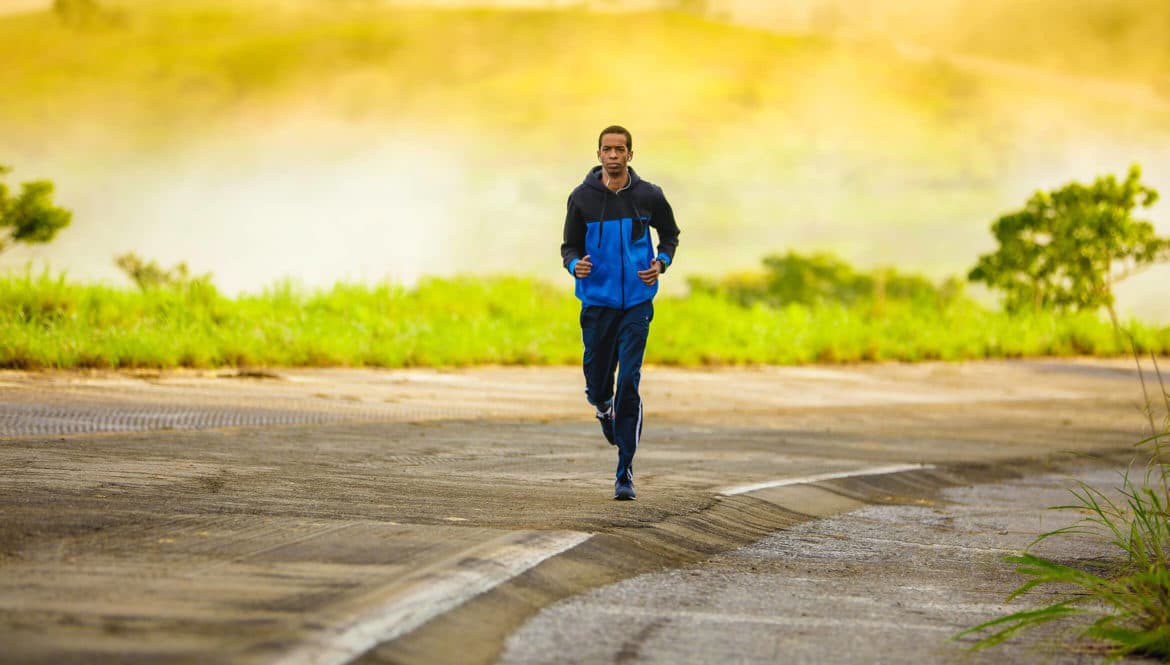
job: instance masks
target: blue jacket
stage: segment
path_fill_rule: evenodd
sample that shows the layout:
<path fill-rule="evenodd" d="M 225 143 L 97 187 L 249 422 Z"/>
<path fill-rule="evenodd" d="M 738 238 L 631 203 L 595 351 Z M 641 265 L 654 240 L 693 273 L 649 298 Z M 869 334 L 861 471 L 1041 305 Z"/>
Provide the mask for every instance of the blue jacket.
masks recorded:
<path fill-rule="evenodd" d="M 666 266 L 671 265 L 678 243 L 679 230 L 671 207 L 659 187 L 642 179 L 630 168 L 628 185 L 616 194 L 604 186 L 600 179 L 601 165 L 594 166 L 569 197 L 561 250 L 563 265 L 572 275 L 578 260 L 588 255 L 593 266 L 590 276 L 576 281 L 576 295 L 583 304 L 625 309 L 652 299 L 657 292 L 657 284 L 648 287 L 635 273 L 649 268 L 652 260 L 658 258 Z M 658 236 L 657 255 L 651 243 L 649 227 L 655 228 Z"/>

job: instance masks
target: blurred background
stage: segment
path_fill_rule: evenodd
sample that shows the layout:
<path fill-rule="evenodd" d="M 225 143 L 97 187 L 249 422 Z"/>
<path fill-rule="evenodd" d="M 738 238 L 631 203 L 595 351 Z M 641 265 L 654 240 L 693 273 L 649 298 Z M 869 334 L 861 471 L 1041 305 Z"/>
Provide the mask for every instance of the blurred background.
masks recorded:
<path fill-rule="evenodd" d="M 674 276 L 719 275 L 757 268 L 766 253 L 829 251 L 860 268 L 890 266 L 936 279 L 965 275 L 980 254 L 995 249 L 989 226 L 1000 214 L 1020 208 L 1032 192 L 1142 165 L 1144 182 L 1170 197 L 1170 4 L 1163 0 L 653 0 L 542 1 L 214 0 L 0 0 L 0 163 L 15 167 L 11 182 L 47 178 L 57 183 L 57 202 L 74 210 L 74 223 L 48 245 L 18 247 L 0 255 L 0 270 L 48 267 L 77 279 L 130 284 L 113 259 L 130 251 L 168 265 L 183 261 L 229 294 L 260 291 L 285 278 L 314 289 L 342 281 L 413 283 L 422 275 L 517 274 L 570 285 L 559 258 L 565 199 L 594 163 L 598 130 L 615 122 L 632 130 L 638 174 L 664 187 L 683 231 Z M 1170 267 L 1162 265 L 1124 283 L 1117 289 L 1120 312 L 1167 323 Z M 1170 205 L 1162 201 L 1147 214 L 1162 236 L 1170 232 Z M 685 278 L 665 279 L 666 292 L 686 290 Z"/>

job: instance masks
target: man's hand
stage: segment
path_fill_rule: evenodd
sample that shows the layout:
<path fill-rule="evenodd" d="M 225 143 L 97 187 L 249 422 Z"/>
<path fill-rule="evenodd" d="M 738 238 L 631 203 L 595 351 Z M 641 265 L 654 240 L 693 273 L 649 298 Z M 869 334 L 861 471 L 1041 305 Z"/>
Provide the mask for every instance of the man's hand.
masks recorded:
<path fill-rule="evenodd" d="M 578 260 L 574 267 L 574 276 L 579 279 L 587 277 L 591 272 L 592 268 L 592 264 L 590 261 L 590 255 L 587 255 Z"/>
<path fill-rule="evenodd" d="M 652 261 L 649 269 L 636 272 L 640 280 L 647 285 L 653 285 L 657 282 L 661 269 L 661 262 L 657 259 L 652 260 Z"/>

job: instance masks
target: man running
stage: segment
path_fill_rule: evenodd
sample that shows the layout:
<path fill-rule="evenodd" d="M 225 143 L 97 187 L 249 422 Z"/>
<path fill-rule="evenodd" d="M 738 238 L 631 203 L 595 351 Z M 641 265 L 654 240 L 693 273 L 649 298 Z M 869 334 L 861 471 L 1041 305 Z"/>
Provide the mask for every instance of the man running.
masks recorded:
<path fill-rule="evenodd" d="M 605 128 L 599 136 L 597 155 L 600 165 L 594 166 L 569 197 L 561 250 L 563 265 L 576 279 L 575 295 L 582 301 L 580 320 L 584 348 L 583 361 L 587 400 L 592 404 L 606 439 L 618 449 L 614 499 L 634 500 L 633 463 L 642 428 L 643 410 L 639 390 L 643 358 L 660 275 L 671 265 L 678 243 L 679 230 L 669 203 L 658 186 L 641 179 L 628 164 L 633 158 L 631 133 L 617 125 Z M 657 254 L 651 242 L 649 227 L 655 228 L 658 236 Z M 617 373 L 616 396 L 614 381 L 615 369 Z"/>

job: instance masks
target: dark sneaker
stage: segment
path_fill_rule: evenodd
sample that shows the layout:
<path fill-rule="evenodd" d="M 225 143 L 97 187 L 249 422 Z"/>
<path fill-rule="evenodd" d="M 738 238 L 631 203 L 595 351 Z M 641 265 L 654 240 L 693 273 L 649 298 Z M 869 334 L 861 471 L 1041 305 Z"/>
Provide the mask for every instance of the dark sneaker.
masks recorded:
<path fill-rule="evenodd" d="M 614 500 L 634 500 L 636 497 L 633 485 L 632 478 L 617 479 L 615 483 Z"/>
<path fill-rule="evenodd" d="M 602 431 L 609 444 L 616 445 L 614 434 L 614 413 L 612 407 L 604 413 L 596 412 L 595 416 L 600 423 Z"/>

